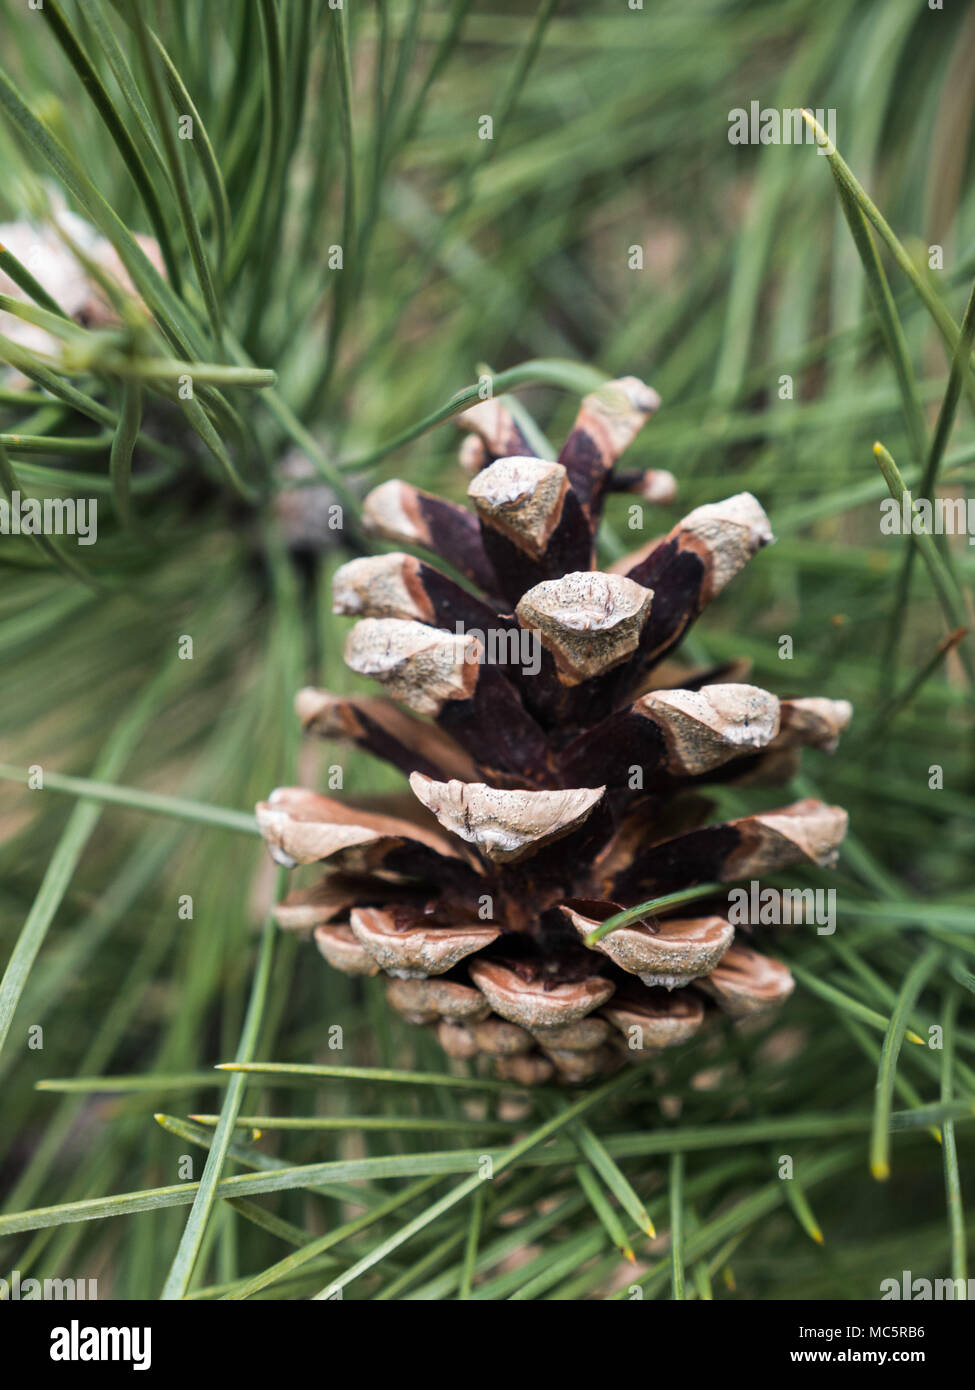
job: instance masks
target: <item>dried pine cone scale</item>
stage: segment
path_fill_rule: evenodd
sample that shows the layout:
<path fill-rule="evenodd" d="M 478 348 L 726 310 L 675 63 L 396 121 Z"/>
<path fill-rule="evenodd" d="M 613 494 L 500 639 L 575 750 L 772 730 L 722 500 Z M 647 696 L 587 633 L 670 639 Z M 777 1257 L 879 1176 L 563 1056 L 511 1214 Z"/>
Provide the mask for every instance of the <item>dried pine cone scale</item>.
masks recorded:
<path fill-rule="evenodd" d="M 846 828 L 845 812 L 812 799 L 714 825 L 700 789 L 709 782 L 769 783 L 788 779 L 802 745 L 832 751 L 852 712 L 846 702 L 820 698 L 785 700 L 742 680 L 738 663 L 681 677 L 667 659 L 698 615 L 772 536 L 764 511 L 749 493 L 694 509 L 666 535 L 606 573 L 593 568 L 603 498 L 618 488 L 670 499 L 673 479 L 661 472 L 614 474 L 616 460 L 660 403 L 652 389 L 627 377 L 586 398 L 557 462 L 539 459 L 503 403 L 485 400 L 460 415 L 471 510 L 395 480 L 381 485 L 364 502 L 365 525 L 378 538 L 430 552 L 459 578 L 412 554 L 394 552 L 351 560 L 334 577 L 334 609 L 356 619 L 345 646 L 348 666 L 377 680 L 392 699 L 300 691 L 296 709 L 307 733 L 347 740 L 406 773 L 415 802 L 408 814 L 368 812 L 300 788 L 280 788 L 256 808 L 259 826 L 276 860 L 287 865 L 322 863 L 324 880 L 291 893 L 276 911 L 281 926 L 311 933 L 328 963 L 352 975 L 387 975 L 389 1004 L 414 1024 L 431 1027 L 449 1057 L 487 1056 L 500 1077 L 524 1084 L 585 1080 L 691 1038 L 715 1007 L 737 1018 L 780 1004 L 793 987 L 788 969 L 736 939 L 719 894 L 675 915 L 630 923 L 588 946 L 593 928 L 635 903 L 691 886 L 753 878 L 795 864 L 832 865 Z"/>

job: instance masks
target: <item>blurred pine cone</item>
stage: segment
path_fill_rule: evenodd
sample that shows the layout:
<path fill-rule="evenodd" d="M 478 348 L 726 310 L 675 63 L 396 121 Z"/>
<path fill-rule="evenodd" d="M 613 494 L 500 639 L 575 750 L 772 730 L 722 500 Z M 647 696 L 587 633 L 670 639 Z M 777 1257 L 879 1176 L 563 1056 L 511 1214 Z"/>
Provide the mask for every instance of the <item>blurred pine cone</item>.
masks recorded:
<path fill-rule="evenodd" d="M 292 892 L 276 911 L 283 927 L 310 930 L 327 962 L 350 974 L 387 973 L 389 1003 L 411 1021 L 432 1027 L 451 1057 L 491 1056 L 499 1075 L 520 1082 L 581 1081 L 687 1040 L 715 1007 L 737 1018 L 780 1004 L 794 986 L 787 968 L 734 939 L 726 897 L 618 928 L 589 948 L 586 934 L 621 909 L 698 884 L 750 880 L 793 863 L 832 865 L 848 821 L 843 810 L 810 799 L 715 826 L 698 788 L 708 781 L 784 782 L 794 769 L 801 744 L 832 750 L 852 711 L 843 700 L 780 700 L 758 687 L 729 680 L 737 668 L 698 672 L 676 684 L 666 659 L 705 606 L 772 537 L 763 508 L 747 492 L 691 511 L 670 533 L 604 574 L 591 568 L 603 497 L 616 488 L 659 499 L 673 492 L 667 473 L 613 475 L 615 462 L 659 403 L 654 391 L 627 377 L 586 398 L 557 463 L 538 459 L 505 406 L 488 400 L 460 416 L 473 511 L 398 481 L 385 482 L 365 498 L 364 521 L 373 536 L 432 552 L 452 574 L 403 552 L 354 559 L 334 576 L 335 611 L 357 617 L 344 653 L 352 670 L 376 678 L 395 700 L 341 697 L 307 688 L 296 699 L 307 732 L 349 740 L 408 773 L 415 799 L 392 815 L 365 812 L 301 788 L 280 788 L 256 811 L 274 859 L 288 866 L 324 861 L 328 872 L 316 887 Z"/>

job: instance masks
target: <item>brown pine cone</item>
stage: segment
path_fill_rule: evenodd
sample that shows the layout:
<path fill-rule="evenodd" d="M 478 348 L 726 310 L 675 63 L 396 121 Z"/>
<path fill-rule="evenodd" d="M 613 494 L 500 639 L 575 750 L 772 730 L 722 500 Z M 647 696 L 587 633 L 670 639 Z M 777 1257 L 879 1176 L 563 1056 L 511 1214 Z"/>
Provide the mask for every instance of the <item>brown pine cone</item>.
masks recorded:
<path fill-rule="evenodd" d="M 803 743 L 832 750 L 852 711 L 846 701 L 787 699 L 730 679 L 729 667 L 676 681 L 669 657 L 699 613 L 772 536 L 761 505 L 747 492 L 694 510 L 658 541 L 605 574 L 592 568 L 603 496 L 611 489 L 669 498 L 673 480 L 665 473 L 613 475 L 614 463 L 659 403 L 654 391 L 627 377 L 586 398 L 557 463 L 538 459 L 502 403 L 487 401 L 460 416 L 473 511 L 396 480 L 379 485 L 365 500 L 364 521 L 372 535 L 432 553 L 451 573 L 401 551 L 352 560 L 334 576 L 335 611 L 357 617 L 345 647 L 351 669 L 376 678 L 396 701 L 300 691 L 296 708 L 307 732 L 352 741 L 406 773 L 416 800 L 394 815 L 369 813 L 301 788 L 280 788 L 256 808 L 259 825 L 275 859 L 288 867 L 322 861 L 327 873 L 316 887 L 291 893 L 277 910 L 281 926 L 311 931 L 328 963 L 350 974 L 387 974 L 389 1003 L 411 1021 L 432 1028 L 451 1057 L 490 1056 L 499 1076 L 528 1085 L 557 1078 L 577 1083 L 687 1040 L 715 1007 L 738 1018 L 778 1005 L 794 988 L 789 970 L 735 938 L 724 897 L 622 926 L 589 947 L 586 935 L 622 909 L 699 884 L 748 880 L 793 863 L 832 865 L 848 823 L 844 811 L 811 799 L 721 824 L 708 824 L 702 782 L 787 780 Z"/>

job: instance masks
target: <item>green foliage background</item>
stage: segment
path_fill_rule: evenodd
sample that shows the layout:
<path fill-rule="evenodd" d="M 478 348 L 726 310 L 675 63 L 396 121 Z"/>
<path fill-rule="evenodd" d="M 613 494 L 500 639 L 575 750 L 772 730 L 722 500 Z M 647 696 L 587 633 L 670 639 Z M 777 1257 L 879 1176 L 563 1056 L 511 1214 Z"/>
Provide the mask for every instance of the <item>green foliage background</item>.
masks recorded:
<path fill-rule="evenodd" d="M 898 481 L 871 450 L 881 440 L 911 487 L 927 473 L 961 496 L 975 471 L 968 293 L 975 271 L 971 130 L 975 83 L 975 9 L 905 0 L 713 0 L 485 5 L 431 0 L 207 0 L 45 0 L 41 11 L 0 3 L 0 217 L 38 216 L 53 185 L 115 244 L 157 325 L 127 307 L 117 330 L 76 330 L 39 299 L 63 345 L 52 365 L 16 359 L 33 384 L 0 391 L 4 487 L 100 498 L 99 544 L 87 549 L 2 537 L 0 562 L 0 944 L 9 963 L 0 991 L 0 1274 L 98 1278 L 101 1297 L 299 1297 L 488 1299 L 646 1297 L 873 1298 L 891 1275 L 967 1276 L 975 1075 L 971 640 L 941 645 L 968 617 L 974 556 L 965 543 L 921 546 L 908 576 L 905 538 L 880 535 L 877 504 Z M 299 750 L 291 695 L 307 680 L 351 690 L 327 588 L 340 546 L 315 569 L 293 567 L 272 518 L 280 459 L 297 445 L 344 501 L 348 534 L 364 489 L 391 475 L 463 497 L 450 401 L 487 369 L 555 439 L 601 375 L 639 374 L 664 397 L 627 463 L 673 470 L 681 490 L 660 531 L 698 504 L 749 488 L 766 507 L 778 539 L 713 607 L 687 646 L 695 661 L 750 657 L 755 679 L 781 694 L 851 698 L 857 714 L 836 758 L 810 753 L 798 786 L 849 807 L 852 830 L 836 874 L 806 880 L 839 890 L 837 934 L 784 933 L 781 946 L 801 985 L 773 1029 L 730 1031 L 598 1090 L 502 1100 L 491 1086 L 446 1085 L 440 1050 L 387 1013 L 378 983 L 351 984 L 263 922 L 277 886 L 250 819 L 250 805 L 277 783 L 320 778 L 341 759 L 348 794 L 395 788 L 393 775 L 338 749 Z M 806 147 L 729 145 L 728 111 L 761 106 L 835 108 L 839 162 Z M 211 1070 L 232 1058 L 371 1069 L 356 1075 L 257 1077 Z M 605 559 L 633 546 L 622 500 L 609 507 Z M 165 243 L 168 279 L 160 279 L 129 237 L 141 232 Z M 186 363 L 198 388 L 192 409 L 172 397 Z M 30 765 L 44 768 L 43 792 L 21 785 Z M 473 1171 L 483 1153 L 495 1156 L 493 1184 Z M 175 121 L 191 111 L 195 138 L 181 142 Z M 344 1051 L 329 1050 L 329 1026 L 344 1028 Z M 728 792 L 721 810 L 759 804 Z"/>

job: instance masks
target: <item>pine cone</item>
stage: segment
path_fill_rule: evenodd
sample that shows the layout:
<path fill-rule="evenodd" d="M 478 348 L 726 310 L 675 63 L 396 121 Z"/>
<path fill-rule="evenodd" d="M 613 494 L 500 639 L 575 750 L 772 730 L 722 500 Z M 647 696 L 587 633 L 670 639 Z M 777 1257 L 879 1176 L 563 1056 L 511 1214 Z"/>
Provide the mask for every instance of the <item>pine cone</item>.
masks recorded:
<path fill-rule="evenodd" d="M 300 788 L 278 788 L 256 813 L 274 859 L 289 867 L 324 860 L 327 875 L 315 888 L 292 892 L 276 911 L 282 927 L 310 930 L 327 962 L 348 974 L 387 974 L 389 1003 L 415 1024 L 431 1026 L 450 1057 L 491 1056 L 499 1076 L 519 1082 L 582 1081 L 688 1040 L 716 1009 L 739 1018 L 780 1004 L 794 987 L 787 968 L 735 939 L 725 898 L 717 895 L 687 912 L 635 921 L 586 946 L 593 928 L 626 907 L 697 884 L 748 880 L 793 863 L 832 865 L 848 821 L 842 809 L 811 800 L 713 825 L 701 783 L 786 781 L 804 743 L 831 750 L 852 714 L 846 701 L 779 698 L 757 687 L 729 680 L 736 667 L 691 674 L 676 687 L 670 655 L 700 612 L 772 536 L 761 505 L 747 492 L 695 509 L 665 536 L 605 574 L 591 568 L 602 502 L 611 489 L 669 498 L 670 474 L 613 474 L 614 463 L 659 403 L 654 391 L 628 377 L 586 398 L 557 463 L 536 458 L 511 414 L 497 401 L 484 402 L 460 416 L 473 511 L 395 480 L 379 485 L 365 500 L 364 521 L 372 535 L 433 553 L 467 584 L 409 554 L 391 553 L 352 560 L 334 576 L 335 611 L 357 617 L 344 650 L 350 668 L 378 680 L 395 700 L 341 697 L 306 688 L 296 700 L 306 732 L 351 741 L 407 773 L 414 798 L 394 815 L 366 812 Z"/>

